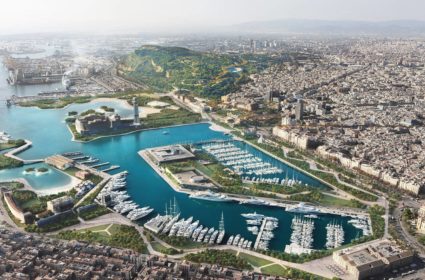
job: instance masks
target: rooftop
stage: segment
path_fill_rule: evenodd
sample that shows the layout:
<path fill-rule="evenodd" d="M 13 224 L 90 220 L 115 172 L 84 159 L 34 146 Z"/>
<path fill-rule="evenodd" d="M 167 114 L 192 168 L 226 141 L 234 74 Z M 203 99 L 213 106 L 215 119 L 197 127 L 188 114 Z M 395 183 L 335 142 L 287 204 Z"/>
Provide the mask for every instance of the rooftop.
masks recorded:
<path fill-rule="evenodd" d="M 147 150 L 149 154 L 153 157 L 156 162 L 160 163 L 190 159 L 195 157 L 193 154 L 181 145 L 169 145 L 171 146 L 166 146 L 149 149 Z"/>

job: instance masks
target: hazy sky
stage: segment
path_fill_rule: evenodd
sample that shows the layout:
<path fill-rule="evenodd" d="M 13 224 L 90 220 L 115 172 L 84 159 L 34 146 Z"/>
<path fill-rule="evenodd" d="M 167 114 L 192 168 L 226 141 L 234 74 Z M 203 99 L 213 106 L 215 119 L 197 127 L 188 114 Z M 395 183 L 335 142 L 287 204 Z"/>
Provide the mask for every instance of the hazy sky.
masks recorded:
<path fill-rule="evenodd" d="M 80 31 L 108 33 L 113 32 L 166 31 L 187 31 L 208 30 L 208 27 L 228 25 L 246 22 L 282 19 L 364 20 L 375 21 L 404 19 L 415 20 L 425 20 L 425 0 L 65 0 L 2 0 L 0 4 L 0 34 L 44 32 L 53 32 L 62 31 L 67 32 Z"/>

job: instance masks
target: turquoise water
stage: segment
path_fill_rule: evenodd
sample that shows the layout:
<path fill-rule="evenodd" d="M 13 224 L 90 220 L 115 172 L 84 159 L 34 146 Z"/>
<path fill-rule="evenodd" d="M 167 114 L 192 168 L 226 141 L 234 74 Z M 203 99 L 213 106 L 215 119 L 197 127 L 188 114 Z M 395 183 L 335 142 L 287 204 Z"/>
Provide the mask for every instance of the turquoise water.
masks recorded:
<path fill-rule="evenodd" d="M 280 182 L 283 179 L 290 179 L 301 180 L 305 184 L 319 188 L 323 190 L 329 190 L 328 186 L 318 181 L 303 173 L 296 170 L 276 159 L 265 154 L 261 151 L 250 145 L 244 142 L 240 141 L 233 141 L 232 144 L 241 149 L 246 151 L 252 155 L 262 159 L 263 162 L 272 164 L 270 166 L 276 167 L 282 170 L 282 172 L 274 174 L 264 175 L 241 175 L 253 179 L 254 177 L 259 178 L 271 179 L 278 178 Z M 197 146 L 201 148 L 201 145 L 197 145 Z"/>
<path fill-rule="evenodd" d="M 149 205 L 155 209 L 157 213 L 165 213 L 165 204 L 175 197 L 183 217 L 194 216 L 195 220 L 199 219 L 203 225 L 217 228 L 221 213 L 224 213 L 227 240 L 230 234 L 241 234 L 244 238 L 254 241 L 256 237 L 247 231 L 245 221 L 239 214 L 256 211 L 279 219 L 279 228 L 274 231 L 275 237 L 270 244 L 272 249 L 283 250 L 285 245 L 289 243 L 291 231 L 290 226 L 294 214 L 286 212 L 281 208 L 240 205 L 236 203 L 225 203 L 209 202 L 190 199 L 186 194 L 176 193 L 137 153 L 140 149 L 176 143 L 190 143 L 212 139 L 229 139 L 225 134 L 209 129 L 209 124 L 199 124 L 168 128 L 168 136 L 161 133 L 166 129 L 151 130 L 120 136 L 104 138 L 84 144 L 71 141 L 71 136 L 63 121 L 70 110 L 81 111 L 105 105 L 117 108 L 119 113 L 126 115 L 132 112 L 109 101 L 96 104 L 76 104 L 64 109 L 52 110 L 42 110 L 34 108 L 6 107 L 0 105 L 0 130 L 6 131 L 16 138 L 24 138 L 33 141 L 33 147 L 19 155 L 26 159 L 42 158 L 53 154 L 74 151 L 80 151 L 98 158 L 121 166 L 121 170 L 128 170 L 130 173 L 128 177 L 128 191 L 134 200 L 141 205 Z M 344 226 L 346 243 L 361 233 L 347 222 L 349 218 L 332 215 L 324 215 L 315 221 L 316 228 L 314 232 L 314 248 L 323 248 L 325 244 L 326 224 L 331 221 L 337 221 Z M 51 174 L 28 179 L 35 186 L 42 188 L 49 188 L 63 183 L 60 175 Z M 292 169 L 279 162 L 289 174 L 295 173 L 298 178 L 311 185 L 322 186 L 319 182 Z M 5 85 L 0 69 L 0 100 L 14 92 Z M 9 179 L 22 173 L 22 169 L 14 169 L 0 173 L 0 179 Z M 25 94 L 34 94 L 37 88 L 28 87 Z M 247 149 L 261 156 L 266 156 L 248 145 Z M 274 159 L 265 157 L 270 161 Z"/>
<path fill-rule="evenodd" d="M 36 191 L 42 191 L 51 189 L 59 186 L 63 186 L 71 183 L 71 177 L 57 170 L 50 167 L 43 163 L 38 163 L 36 164 L 28 165 L 18 168 L 6 170 L 0 170 L 0 176 L 1 180 L 10 180 L 16 178 L 22 178 L 26 180 Z M 49 171 L 41 174 L 37 174 L 33 172 L 28 173 L 24 170 L 30 167 L 33 168 L 47 167 Z"/>

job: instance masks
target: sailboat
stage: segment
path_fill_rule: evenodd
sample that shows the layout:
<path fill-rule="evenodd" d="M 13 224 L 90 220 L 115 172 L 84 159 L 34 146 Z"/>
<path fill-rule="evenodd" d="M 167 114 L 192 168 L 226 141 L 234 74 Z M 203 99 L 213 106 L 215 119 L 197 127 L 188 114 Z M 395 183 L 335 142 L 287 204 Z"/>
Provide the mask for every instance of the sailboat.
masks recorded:
<path fill-rule="evenodd" d="M 223 240 L 225 233 L 224 220 L 224 216 L 222 211 L 221 219 L 219 223 L 219 232 L 218 237 L 216 243 L 220 245 Z"/>

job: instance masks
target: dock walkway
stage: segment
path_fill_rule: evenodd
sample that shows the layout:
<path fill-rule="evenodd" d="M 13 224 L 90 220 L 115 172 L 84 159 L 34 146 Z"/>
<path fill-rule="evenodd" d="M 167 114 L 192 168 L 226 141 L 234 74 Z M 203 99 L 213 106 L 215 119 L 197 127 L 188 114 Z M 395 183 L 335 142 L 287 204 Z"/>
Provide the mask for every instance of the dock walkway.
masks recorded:
<path fill-rule="evenodd" d="M 31 164 L 41 162 L 45 161 L 43 160 L 45 159 L 41 159 L 25 160 L 15 155 L 24 151 L 32 146 L 32 142 L 28 140 L 24 140 L 25 142 L 25 144 L 10 151 L 6 153 L 5 154 L 6 157 L 12 158 L 16 160 L 22 161 L 25 164 Z"/>
<path fill-rule="evenodd" d="M 262 224 L 260 230 L 258 234 L 255 242 L 254 247 L 255 250 L 258 249 L 259 242 L 261 241 L 262 235 L 264 231 L 266 223 L 267 223 L 268 219 L 268 217 L 265 217 L 262 222 Z"/>

